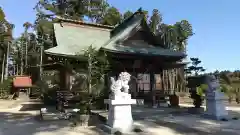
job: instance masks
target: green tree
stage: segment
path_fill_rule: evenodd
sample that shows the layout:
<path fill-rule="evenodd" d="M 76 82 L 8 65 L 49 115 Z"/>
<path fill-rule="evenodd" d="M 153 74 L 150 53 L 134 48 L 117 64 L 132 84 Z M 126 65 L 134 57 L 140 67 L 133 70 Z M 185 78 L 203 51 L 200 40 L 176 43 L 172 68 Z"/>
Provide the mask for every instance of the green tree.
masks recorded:
<path fill-rule="evenodd" d="M 186 20 L 182 20 L 179 22 L 174 23 L 176 24 L 170 25 L 162 23 L 159 24 L 160 21 L 161 23 L 161 16 L 157 15 L 160 14 L 155 11 L 152 17 L 150 19 L 154 21 L 150 21 L 150 27 L 153 31 L 156 30 L 157 30 L 157 35 L 163 42 L 163 43 L 166 47 L 167 48 L 174 50 L 176 50 L 186 52 L 187 42 L 190 37 L 194 34 L 192 28 L 191 24 Z M 157 18 L 159 19 L 156 19 Z"/>
<path fill-rule="evenodd" d="M 118 10 L 118 9 L 114 7 L 112 7 L 108 8 L 108 9 L 104 17 L 103 16 L 103 21 L 101 23 L 105 25 L 109 25 L 114 26 L 121 22 L 122 19 L 120 18 L 122 18 L 121 14 Z"/>
<path fill-rule="evenodd" d="M 5 18 L 5 13 L 3 11 L 2 7 L 0 7 L 0 21 L 6 21 Z"/>
<path fill-rule="evenodd" d="M 2 64 L 1 68 L 2 74 L 1 78 L 1 82 L 3 82 L 4 73 L 5 75 L 5 79 L 7 79 L 9 72 L 8 74 L 9 57 L 9 53 L 11 49 L 11 42 L 13 38 L 12 32 L 14 28 L 14 25 L 10 23 L 5 19 L 5 15 L 4 12 L 0 6 L 0 48 L 1 66 Z M 5 72 L 4 71 L 5 68 Z"/>
<path fill-rule="evenodd" d="M 102 0 L 104 1 L 82 0 L 39 0 L 35 8 L 39 14 L 43 15 L 48 18 L 54 18 L 54 16 L 59 16 L 65 18 L 76 20 L 83 20 L 85 16 L 89 17 L 92 21 L 96 21 L 97 22 L 101 20 L 107 10 L 107 9 L 109 6 L 109 5 L 106 1 Z"/>
<path fill-rule="evenodd" d="M 174 50 L 178 50 L 181 51 L 186 52 L 187 42 L 189 38 L 193 35 L 192 27 L 190 23 L 187 22 L 189 21 L 183 20 L 179 21 L 172 25 L 166 24 L 162 22 L 162 16 L 157 9 L 154 9 L 149 21 L 149 26 L 151 30 L 157 37 L 157 38 L 161 39 L 162 43 L 165 47 L 166 48 Z M 169 83 L 173 86 L 173 85 L 177 86 L 174 83 L 180 84 L 182 88 L 184 85 L 184 75 L 182 71 L 182 69 L 176 69 L 178 70 L 168 71 L 167 70 L 163 72 L 164 76 L 169 76 L 167 77 L 172 79 L 165 80 L 168 82 L 163 82 L 166 87 L 167 87 Z M 176 77 L 177 82 L 173 81 L 175 80 Z M 148 19 L 148 17 L 145 18 Z"/>
<path fill-rule="evenodd" d="M 128 10 L 129 11 L 126 11 L 123 15 L 123 19 L 127 19 L 129 17 L 133 15 L 133 12 L 132 12 Z"/>
<path fill-rule="evenodd" d="M 40 14 L 48 18 L 54 18 L 54 16 L 59 16 L 70 19 L 81 20 L 83 19 L 83 15 L 88 11 L 88 7 L 85 5 L 89 3 L 87 3 L 83 0 L 73 0 L 69 1 L 65 0 L 39 0 L 35 8 L 39 14 Z"/>
<path fill-rule="evenodd" d="M 181 20 L 181 21 L 174 24 L 174 28 L 176 33 L 175 36 L 176 34 L 176 45 L 177 50 L 186 52 L 186 48 L 188 39 L 194 34 L 192 28 L 191 24 L 186 20 Z"/>
<path fill-rule="evenodd" d="M 96 23 L 102 23 L 103 19 L 107 12 L 109 7 L 110 7 L 108 3 L 106 2 L 108 1 L 102 0 L 104 1 L 100 1 L 90 2 L 90 9 L 86 15 L 91 21 L 91 22 Z"/>
<path fill-rule="evenodd" d="M 14 38 L 13 45 L 13 50 L 11 51 L 11 55 L 13 63 L 14 69 L 14 73 L 12 74 L 17 75 L 21 74 L 19 73 L 21 69 L 21 67 L 20 67 L 22 62 L 20 61 L 24 58 L 21 57 L 23 57 L 22 53 L 22 49 L 21 48 L 23 47 L 21 47 L 24 41 L 24 37 L 22 36 L 19 37 L 15 39 Z"/>
<path fill-rule="evenodd" d="M 25 29 L 24 33 L 24 37 L 25 41 L 23 45 L 22 43 L 22 50 L 24 53 L 24 57 L 25 55 L 24 60 L 25 60 L 24 65 L 25 69 L 25 73 L 27 73 L 28 65 L 28 51 L 29 45 L 30 41 L 29 43 L 30 36 L 28 32 L 29 30 L 32 26 L 33 25 L 29 22 L 25 22 L 23 25 L 23 26 Z M 24 68 L 23 67 L 23 63 L 21 66 L 22 68 L 20 69 Z M 21 70 L 21 74 L 22 74 L 22 70 Z"/>
<path fill-rule="evenodd" d="M 84 113 L 90 114 L 91 105 L 94 99 L 95 99 L 101 94 L 104 89 L 104 80 L 105 74 L 108 69 L 109 64 L 105 53 L 101 53 L 91 46 L 87 49 L 86 48 L 84 55 L 87 61 L 87 63 L 83 68 L 82 66 L 83 71 L 83 75 L 82 75 L 85 81 L 86 85 L 84 97 L 83 96 L 84 102 L 83 100 L 80 107 L 86 107 L 88 111 Z M 85 109 L 83 108 L 82 108 L 83 110 Z"/>
<path fill-rule="evenodd" d="M 162 22 L 162 16 L 157 9 L 154 9 L 152 13 L 152 17 L 151 15 L 150 20 L 149 26 L 151 30 L 154 34 L 156 34 L 158 30 L 159 29 Z"/>
<path fill-rule="evenodd" d="M 198 65 L 202 62 L 198 59 L 200 58 L 190 58 L 191 62 L 192 65 L 187 68 L 187 72 L 190 72 L 192 74 L 193 72 L 196 77 L 200 72 L 204 72 L 206 70 L 201 66 Z"/>

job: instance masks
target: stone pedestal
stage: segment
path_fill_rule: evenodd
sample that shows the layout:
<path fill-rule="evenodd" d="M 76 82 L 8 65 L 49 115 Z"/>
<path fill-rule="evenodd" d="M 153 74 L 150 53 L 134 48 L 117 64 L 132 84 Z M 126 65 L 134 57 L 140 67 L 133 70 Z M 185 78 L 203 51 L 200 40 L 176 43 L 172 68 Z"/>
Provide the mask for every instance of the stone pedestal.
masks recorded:
<path fill-rule="evenodd" d="M 213 91 L 209 93 L 207 93 L 206 102 L 206 109 L 205 116 L 206 116 L 210 118 L 219 120 L 225 118 L 223 119 L 228 119 L 228 110 L 227 112 L 226 107 L 224 101 L 225 100 L 224 93 L 223 93 L 219 91 Z"/>
<path fill-rule="evenodd" d="M 104 102 L 105 103 L 109 105 L 109 109 L 108 116 L 107 125 L 111 128 L 116 131 L 121 131 L 119 132 L 126 133 L 131 132 L 131 131 L 133 127 L 133 121 L 131 107 L 132 104 L 136 104 L 136 100 L 135 99 L 131 99 L 131 95 L 129 94 L 125 94 L 127 95 L 112 97 L 112 99 L 105 99 Z"/>

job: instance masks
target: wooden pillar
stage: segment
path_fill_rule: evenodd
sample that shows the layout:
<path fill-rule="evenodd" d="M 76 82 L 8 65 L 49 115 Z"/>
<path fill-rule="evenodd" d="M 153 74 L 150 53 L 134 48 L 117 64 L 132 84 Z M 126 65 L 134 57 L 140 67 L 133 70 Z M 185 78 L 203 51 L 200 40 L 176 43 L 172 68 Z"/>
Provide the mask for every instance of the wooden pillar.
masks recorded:
<path fill-rule="evenodd" d="M 138 72 L 135 72 L 136 77 L 135 75 L 136 79 L 135 82 L 136 80 L 135 88 L 136 86 L 136 98 L 139 97 L 139 93 L 138 82 Z"/>
<path fill-rule="evenodd" d="M 109 73 L 108 73 L 106 74 L 105 74 L 104 78 L 104 82 L 105 88 L 106 86 L 108 90 L 109 86 L 109 82 L 110 84 L 109 79 Z"/>
<path fill-rule="evenodd" d="M 155 96 L 154 83 L 155 85 L 154 80 L 155 82 L 154 76 L 154 72 L 151 71 L 150 74 L 150 88 L 152 103 L 154 106 L 156 98 Z"/>
<path fill-rule="evenodd" d="M 65 89 L 68 90 L 69 90 L 70 86 L 70 74 L 68 70 L 65 70 Z"/>
<path fill-rule="evenodd" d="M 60 70 L 60 83 L 61 81 L 60 85 L 62 86 L 59 86 L 63 89 L 61 90 L 68 90 L 70 87 L 70 75 L 66 68 L 65 67 L 61 67 Z"/>
<path fill-rule="evenodd" d="M 59 75 L 60 79 L 60 90 L 62 90 L 62 88 L 65 88 L 65 76 L 64 69 L 62 66 L 59 70 L 60 74 L 59 72 L 60 76 Z"/>
<path fill-rule="evenodd" d="M 104 80 L 104 84 L 105 86 L 103 94 L 104 92 L 104 98 L 107 99 L 109 98 L 110 88 L 110 83 L 111 85 L 109 73 L 107 73 L 106 75 L 105 73 Z"/>
<path fill-rule="evenodd" d="M 165 84 L 164 79 L 165 81 L 164 74 L 163 70 L 162 69 L 160 74 L 161 74 L 162 87 L 163 92 L 165 89 Z"/>
<path fill-rule="evenodd" d="M 154 72 L 150 72 L 150 91 L 154 91 L 154 79 L 155 81 L 154 76 Z"/>
<path fill-rule="evenodd" d="M 137 96 L 137 81 L 134 77 L 134 79 L 132 78 L 129 83 L 130 87 L 130 93 L 131 93 L 133 98 L 136 98 Z M 132 76 L 137 77 L 137 76 L 136 72 L 132 72 L 131 74 Z"/>
<path fill-rule="evenodd" d="M 111 90 L 110 89 L 111 81 L 111 77 L 115 77 L 116 80 L 116 73 L 114 72 L 109 72 L 106 76 L 105 80 L 105 84 L 108 84 L 106 85 L 108 88 L 108 94 Z"/>

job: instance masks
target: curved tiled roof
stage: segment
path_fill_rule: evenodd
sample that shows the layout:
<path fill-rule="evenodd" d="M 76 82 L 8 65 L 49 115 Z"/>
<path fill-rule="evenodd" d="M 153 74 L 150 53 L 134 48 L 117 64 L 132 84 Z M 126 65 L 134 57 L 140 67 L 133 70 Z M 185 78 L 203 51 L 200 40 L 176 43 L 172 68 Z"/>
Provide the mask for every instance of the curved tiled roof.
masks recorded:
<path fill-rule="evenodd" d="M 145 19 L 141 11 L 136 11 L 133 15 L 126 19 L 120 24 L 115 27 L 113 26 L 91 23 L 85 22 L 77 20 L 65 19 L 66 18 L 57 17 L 61 22 L 61 19 L 63 23 L 54 23 L 54 30 L 57 46 L 44 51 L 47 53 L 66 56 L 70 56 L 83 55 L 84 51 L 83 50 L 87 49 L 91 44 L 96 50 L 102 49 L 110 52 L 119 53 L 137 54 L 146 55 L 164 56 L 173 57 L 177 57 L 182 58 L 186 56 L 186 54 L 182 52 L 170 50 L 160 46 L 157 40 L 150 44 L 147 42 L 137 43 L 137 45 L 132 44 L 123 43 L 129 36 L 137 32 L 137 29 L 139 26 L 145 29 L 152 37 L 156 35 L 150 34 L 150 30 L 146 24 Z M 77 27 L 75 27 L 75 24 L 80 25 Z M 72 26 L 70 23 L 74 24 Z"/>

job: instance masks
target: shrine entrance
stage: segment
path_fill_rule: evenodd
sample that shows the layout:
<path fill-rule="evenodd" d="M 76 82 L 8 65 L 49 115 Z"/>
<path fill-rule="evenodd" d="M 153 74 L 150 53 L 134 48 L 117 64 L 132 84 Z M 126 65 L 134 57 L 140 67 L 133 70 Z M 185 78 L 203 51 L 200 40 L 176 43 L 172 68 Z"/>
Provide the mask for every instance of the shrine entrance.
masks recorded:
<path fill-rule="evenodd" d="M 156 102 L 164 101 L 166 96 L 163 88 L 163 80 L 161 74 L 154 74 L 153 76 L 153 80 L 151 83 L 151 78 L 150 74 L 142 73 L 144 74 L 139 73 L 137 76 L 138 80 L 137 81 L 137 88 L 136 93 L 137 93 L 135 98 L 142 99 L 144 99 L 145 103 L 152 103 L 153 101 Z"/>

